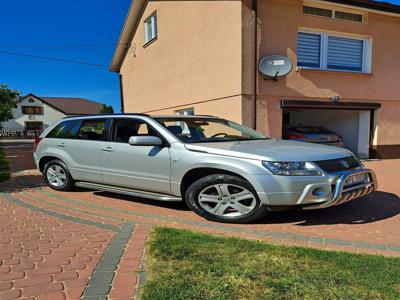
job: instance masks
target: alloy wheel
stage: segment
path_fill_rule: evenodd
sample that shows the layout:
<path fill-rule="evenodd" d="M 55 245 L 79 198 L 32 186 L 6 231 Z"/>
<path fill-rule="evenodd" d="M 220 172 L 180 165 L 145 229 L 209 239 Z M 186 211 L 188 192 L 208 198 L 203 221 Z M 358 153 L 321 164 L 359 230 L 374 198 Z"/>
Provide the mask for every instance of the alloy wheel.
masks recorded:
<path fill-rule="evenodd" d="M 57 165 L 52 165 L 47 169 L 46 176 L 49 183 L 49 184 L 55 187 L 60 187 L 64 185 L 67 179 L 67 175 L 65 171 L 61 166 Z"/>
<path fill-rule="evenodd" d="M 257 202 L 254 194 L 245 188 L 237 185 L 229 184 L 216 184 L 203 189 L 198 196 L 198 201 L 201 207 L 208 212 L 215 215 L 229 218 L 233 218 L 245 215 L 255 209 Z"/>

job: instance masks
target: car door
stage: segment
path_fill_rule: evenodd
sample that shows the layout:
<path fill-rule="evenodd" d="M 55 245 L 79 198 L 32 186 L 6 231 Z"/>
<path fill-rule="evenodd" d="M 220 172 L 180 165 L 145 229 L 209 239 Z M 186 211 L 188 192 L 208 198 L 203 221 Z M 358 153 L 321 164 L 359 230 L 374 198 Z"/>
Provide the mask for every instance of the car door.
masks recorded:
<path fill-rule="evenodd" d="M 63 148 L 69 157 L 67 158 L 70 162 L 70 172 L 75 180 L 94 182 L 102 183 L 101 154 L 106 142 L 105 142 L 108 136 L 108 125 L 111 121 L 106 118 L 100 118 L 98 119 L 83 119 L 72 128 L 63 141 L 59 143 L 58 147 Z"/>
<path fill-rule="evenodd" d="M 101 154 L 101 160 L 103 168 L 103 183 L 111 185 L 130 188 L 139 190 L 156 192 L 169 194 L 171 192 L 170 185 L 170 154 L 168 146 L 134 146 L 129 144 L 129 139 L 131 136 L 144 135 L 160 135 L 148 123 L 141 119 L 129 118 L 114 118 L 110 137 L 111 141 L 107 142 Z"/>

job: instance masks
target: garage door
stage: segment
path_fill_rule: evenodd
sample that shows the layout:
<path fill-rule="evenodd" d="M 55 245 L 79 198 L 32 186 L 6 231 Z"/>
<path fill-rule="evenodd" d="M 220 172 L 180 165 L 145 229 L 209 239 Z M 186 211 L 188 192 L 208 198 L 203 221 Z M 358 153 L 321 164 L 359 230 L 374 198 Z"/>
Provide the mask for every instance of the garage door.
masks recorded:
<path fill-rule="evenodd" d="M 369 158 L 372 147 L 373 133 L 374 115 L 375 105 L 373 109 L 368 102 L 366 107 L 358 103 L 351 106 L 348 102 L 341 105 L 325 101 L 321 102 L 313 101 L 294 101 L 282 101 L 283 117 L 283 122 L 282 127 L 284 131 L 291 126 L 322 126 L 342 136 L 345 148 L 350 150 L 361 158 Z"/>

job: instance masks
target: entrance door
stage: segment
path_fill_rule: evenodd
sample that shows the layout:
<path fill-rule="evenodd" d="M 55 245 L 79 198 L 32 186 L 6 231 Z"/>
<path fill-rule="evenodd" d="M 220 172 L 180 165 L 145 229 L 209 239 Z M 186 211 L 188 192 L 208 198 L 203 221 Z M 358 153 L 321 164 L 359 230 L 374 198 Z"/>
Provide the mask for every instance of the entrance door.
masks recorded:
<path fill-rule="evenodd" d="M 101 159 L 103 167 L 103 183 L 117 186 L 162 193 L 171 194 L 170 181 L 170 155 L 168 147 L 143 146 L 133 146 L 128 143 L 130 136 L 147 135 L 158 135 L 151 126 L 142 120 L 130 118 L 116 118 L 113 123 L 112 140 L 105 145 L 105 149 L 101 154 Z"/>

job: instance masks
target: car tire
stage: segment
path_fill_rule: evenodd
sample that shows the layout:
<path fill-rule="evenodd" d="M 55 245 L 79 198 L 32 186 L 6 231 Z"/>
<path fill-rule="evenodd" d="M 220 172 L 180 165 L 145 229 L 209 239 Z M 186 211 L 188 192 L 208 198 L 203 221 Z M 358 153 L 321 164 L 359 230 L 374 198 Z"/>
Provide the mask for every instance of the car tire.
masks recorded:
<path fill-rule="evenodd" d="M 49 187 L 55 190 L 62 191 L 69 191 L 75 189 L 74 181 L 65 163 L 59 159 L 55 159 L 50 161 L 45 164 L 43 171 L 43 176 L 44 180 Z"/>
<path fill-rule="evenodd" d="M 237 223 L 242 224 L 255 222 L 265 216 L 268 211 L 266 206 L 262 204 L 255 190 L 249 182 L 241 178 L 235 176 L 224 174 L 214 174 L 203 177 L 189 186 L 185 194 L 185 201 L 191 210 L 208 220 L 226 223 Z"/>

